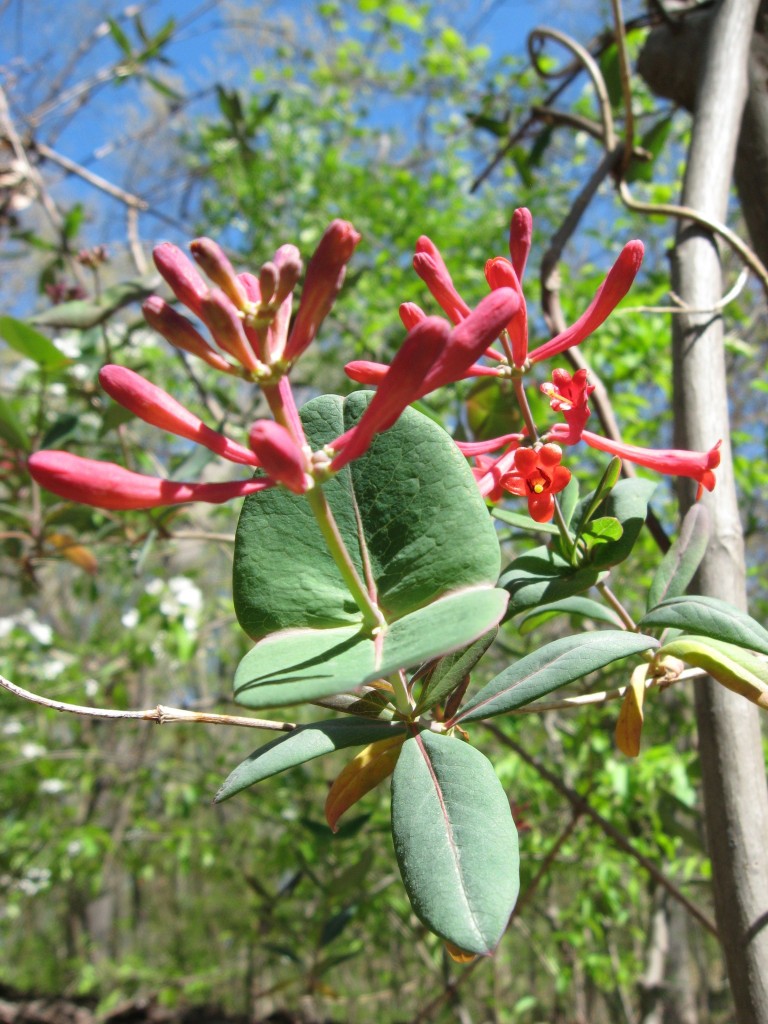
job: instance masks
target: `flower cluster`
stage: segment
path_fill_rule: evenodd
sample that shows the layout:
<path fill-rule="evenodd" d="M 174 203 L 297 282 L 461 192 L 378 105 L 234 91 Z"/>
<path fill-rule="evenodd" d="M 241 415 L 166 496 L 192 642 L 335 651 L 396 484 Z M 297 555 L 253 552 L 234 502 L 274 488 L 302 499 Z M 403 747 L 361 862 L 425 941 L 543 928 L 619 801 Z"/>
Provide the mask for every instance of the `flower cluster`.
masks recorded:
<path fill-rule="evenodd" d="M 246 446 L 209 427 L 163 389 L 126 367 L 106 365 L 99 374 L 101 386 L 116 402 L 147 423 L 202 446 L 226 460 L 260 472 L 250 479 L 217 483 L 179 482 L 137 473 L 113 463 L 88 459 L 63 451 L 37 451 L 28 462 L 36 482 L 64 498 L 106 509 L 144 509 L 193 501 L 218 503 L 280 484 L 295 493 L 304 493 L 366 452 L 376 434 L 389 428 L 412 400 L 463 377 L 518 312 L 521 300 L 518 290 L 502 287 L 483 299 L 473 311 L 466 307 L 456 327 L 439 317 L 418 317 L 411 326 L 395 361 L 380 377 L 378 390 L 356 427 L 332 441 L 323 453 L 313 453 L 307 443 L 289 381 L 289 371 L 314 340 L 341 287 L 348 262 L 361 237 L 349 222 L 338 220 L 330 224 L 308 264 L 298 308 L 293 319 L 293 292 L 303 270 L 297 247 L 283 244 L 257 275 L 236 272 L 220 247 L 209 238 L 196 239 L 189 248 L 210 284 L 181 250 L 167 242 L 154 250 L 155 264 L 176 298 L 210 334 L 209 342 L 194 321 L 159 296 L 151 296 L 142 307 L 148 324 L 178 348 L 222 372 L 259 384 L 275 418 L 255 421 L 249 432 Z"/>
<path fill-rule="evenodd" d="M 591 446 L 656 471 L 696 479 L 701 490 L 714 488 L 714 470 L 720 461 L 719 441 L 707 452 L 644 449 L 603 438 L 585 429 L 590 413 L 588 399 L 594 390 L 583 368 L 573 374 L 556 367 L 549 382 L 540 385 L 554 412 L 561 413 L 566 423 L 558 424 L 542 437 L 512 434 L 482 442 L 458 443 L 464 455 L 475 458 L 475 473 L 481 493 L 495 503 L 506 492 L 526 497 L 532 519 L 547 523 L 554 514 L 554 496 L 567 485 L 571 473 L 561 465 L 562 447 L 584 441 Z M 493 294 L 501 290 L 514 292 L 519 303 L 499 336 L 503 352 L 491 344 L 481 355 L 486 362 L 474 361 L 461 376 L 521 379 L 533 366 L 578 345 L 600 327 L 629 290 L 639 270 L 644 250 L 640 240 L 628 241 L 586 310 L 570 327 L 529 351 L 528 321 L 522 281 L 532 241 L 532 219 L 528 209 L 517 209 L 512 216 L 509 239 L 510 259 L 498 256 L 487 261 L 484 274 Z M 437 246 L 424 235 L 417 242 L 412 265 L 449 319 L 459 326 L 470 314 L 468 305 L 459 294 Z M 391 369 L 384 364 L 361 360 L 348 363 L 345 370 L 355 382 L 379 385 Z M 399 307 L 404 325 L 412 327 L 428 319 L 425 312 L 413 302 Z M 488 453 L 502 452 L 493 459 Z"/>

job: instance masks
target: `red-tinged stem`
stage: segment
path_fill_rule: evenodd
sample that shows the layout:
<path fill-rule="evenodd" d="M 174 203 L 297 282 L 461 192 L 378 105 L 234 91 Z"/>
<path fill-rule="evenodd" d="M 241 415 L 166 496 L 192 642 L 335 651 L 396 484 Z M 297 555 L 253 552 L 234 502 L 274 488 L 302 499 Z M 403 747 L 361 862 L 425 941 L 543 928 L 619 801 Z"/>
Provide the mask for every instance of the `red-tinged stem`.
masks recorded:
<path fill-rule="evenodd" d="M 515 375 L 512 379 L 514 392 L 526 426 L 528 435 L 534 442 L 540 438 L 535 424 L 532 415 L 525 390 L 523 378 Z"/>
<path fill-rule="evenodd" d="M 595 585 L 608 605 L 617 613 L 628 631 L 639 632 L 638 626 L 608 585 L 604 582 L 599 582 Z"/>

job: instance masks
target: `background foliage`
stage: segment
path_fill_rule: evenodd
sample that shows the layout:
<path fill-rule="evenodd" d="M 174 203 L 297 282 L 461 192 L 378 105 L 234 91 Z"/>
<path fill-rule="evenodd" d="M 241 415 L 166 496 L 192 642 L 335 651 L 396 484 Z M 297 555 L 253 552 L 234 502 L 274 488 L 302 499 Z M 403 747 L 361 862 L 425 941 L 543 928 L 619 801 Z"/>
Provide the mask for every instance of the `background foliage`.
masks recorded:
<path fill-rule="evenodd" d="M 413 299 L 434 313 L 409 263 L 415 237 L 428 233 L 444 251 L 459 290 L 472 302 L 485 293 L 484 260 L 503 251 L 511 208 L 527 204 L 535 217 L 535 265 L 602 151 L 589 134 L 536 122 L 475 192 L 470 186 L 502 141 L 549 89 L 521 54 L 481 45 L 430 4 L 361 1 L 268 9 L 216 8 L 224 62 L 176 51 L 205 22 L 118 11 L 69 44 L 48 60 L 25 38 L 5 65 L 2 309 L 17 318 L 38 318 L 32 333 L 0 321 L 0 560 L 4 595 L 0 632 L 2 671 L 20 685 L 71 701 L 110 707 L 226 708 L 235 667 L 249 645 L 233 618 L 229 573 L 235 521 L 231 509 L 186 509 L 115 515 L 57 503 L 31 486 L 23 456 L 35 447 L 56 446 L 186 478 L 201 458 L 176 438 L 162 443 L 106 399 L 95 381 L 99 366 L 113 359 L 168 384 L 188 407 L 235 432 L 254 419 L 237 386 L 192 368 L 142 326 L 137 303 L 112 290 L 133 280 L 131 296 L 153 286 L 151 269 L 136 256 L 161 238 L 211 234 L 246 267 L 289 239 L 308 253 L 332 216 L 349 218 L 365 237 L 314 361 L 300 363 L 304 396 L 351 389 L 340 368 L 356 354 L 383 359 L 402 339 L 396 304 Z M 102 723 L 54 716 L 0 694 L 0 800 L 5 820 L 0 856 L 2 981 L 27 991 L 96 995 L 104 1011 L 133 996 L 155 993 L 163 1003 L 216 1002 L 231 1011 L 265 1014 L 278 1005 L 337 1020 L 486 1019 L 507 1022 L 637 1019 L 659 907 L 665 907 L 678 944 L 679 979 L 703 1019 L 730 1019 L 713 939 L 674 897 L 674 890 L 711 915 L 689 694 L 677 687 L 652 703 L 640 760 L 631 763 L 613 748 L 614 705 L 504 720 L 501 736 L 483 738 L 514 807 L 524 848 L 521 904 L 496 958 L 465 972 L 414 920 L 397 881 L 383 792 L 370 794 L 335 837 L 322 819 L 323 796 L 345 758 L 311 763 L 212 808 L 220 781 L 255 745 L 246 730 Z M 627 442 L 669 444 L 670 363 L 666 315 L 625 311 L 589 340 L 586 356 L 611 393 Z M 752 569 L 754 614 L 765 612 L 766 435 L 757 415 L 765 386 L 750 369 L 765 352 L 763 313 L 748 289 L 729 307 L 737 460 Z M 666 222 L 632 219 L 604 186 L 561 261 L 563 309 L 569 322 L 583 310 L 621 243 L 639 235 L 649 244 L 649 259 L 629 299 L 634 307 L 666 305 Z M 675 197 L 687 119 L 638 88 L 636 113 L 655 159 L 633 187 L 654 200 Z M 428 414 L 476 434 L 513 431 L 481 386 L 426 401 Z M 126 201 L 71 175 L 33 143 L 80 154 L 98 138 L 114 150 L 98 171 L 150 204 L 125 226 Z M 562 620 L 532 621 L 505 631 L 493 671 L 561 630 Z M 647 536 L 618 584 L 638 615 L 657 552 Z M 594 96 L 576 79 L 562 101 L 575 114 L 594 117 Z M 659 491 L 653 508 L 669 532 L 675 529 L 670 495 Z M 97 119 L 105 108 L 129 112 L 113 137 Z M 626 682 L 602 671 L 575 688 L 592 691 Z M 14 165 L 11 129 L 33 159 L 27 168 Z M 501 528 L 507 561 L 527 545 Z M 78 252 L 104 244 L 110 261 Z M 544 321 L 534 312 L 534 335 L 545 337 Z M 625 845 L 600 826 L 607 818 Z M 88 144 L 70 148 L 74 131 Z M 602 63 L 610 82 L 610 48 Z"/>

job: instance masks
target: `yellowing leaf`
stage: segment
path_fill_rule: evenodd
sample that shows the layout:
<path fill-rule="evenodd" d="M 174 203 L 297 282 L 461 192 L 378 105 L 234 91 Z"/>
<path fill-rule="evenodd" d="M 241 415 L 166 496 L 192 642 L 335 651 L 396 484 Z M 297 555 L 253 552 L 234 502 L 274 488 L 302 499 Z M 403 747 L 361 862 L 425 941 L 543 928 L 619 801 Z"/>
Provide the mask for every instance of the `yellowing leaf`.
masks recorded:
<path fill-rule="evenodd" d="M 764 709 L 768 709 L 768 663 L 753 653 L 733 644 L 701 636 L 686 635 L 677 638 L 664 646 L 659 654 L 670 654 L 681 659 L 692 666 L 704 669 L 710 676 L 727 688 L 745 697 Z"/>
<path fill-rule="evenodd" d="M 616 743 L 620 751 L 630 758 L 639 756 L 644 714 L 643 709 L 646 679 L 649 665 L 643 664 L 636 667 L 632 673 L 629 686 L 626 691 L 616 725 L 615 734 Z"/>
<path fill-rule="evenodd" d="M 331 829 L 336 832 L 338 828 L 338 821 L 342 814 L 352 806 L 363 796 L 392 773 L 405 738 L 405 733 L 372 743 L 364 748 L 352 761 L 347 764 L 332 785 L 328 793 L 325 806 L 326 819 Z"/>
<path fill-rule="evenodd" d="M 469 963 L 477 959 L 476 955 L 466 951 L 446 940 L 444 944 L 446 950 L 449 955 L 455 962 L 464 964 Z"/>
<path fill-rule="evenodd" d="M 53 533 L 46 536 L 46 541 L 54 547 L 64 557 L 90 575 L 94 575 L 98 569 L 98 562 L 92 551 L 88 548 L 78 544 L 73 536 L 67 533 Z"/>

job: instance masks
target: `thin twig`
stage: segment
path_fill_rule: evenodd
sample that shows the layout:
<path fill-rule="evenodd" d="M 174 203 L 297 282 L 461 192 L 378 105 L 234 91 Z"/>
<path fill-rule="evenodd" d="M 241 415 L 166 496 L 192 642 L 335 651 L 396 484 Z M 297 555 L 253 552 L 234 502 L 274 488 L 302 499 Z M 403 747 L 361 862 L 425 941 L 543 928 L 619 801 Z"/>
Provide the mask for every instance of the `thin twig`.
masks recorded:
<path fill-rule="evenodd" d="M 248 717 L 197 712 L 160 705 L 146 710 L 131 711 L 88 707 L 55 700 L 38 695 L 19 686 L 0 675 L 0 686 L 24 700 L 61 712 L 99 719 L 128 719 L 152 721 L 160 725 L 174 723 L 229 725 L 277 731 L 288 732 L 296 728 L 296 723 L 257 719 Z"/>
<path fill-rule="evenodd" d="M 51 161 L 70 173 L 76 175 L 89 184 L 127 205 L 143 212 L 149 208 L 149 204 L 144 200 L 126 191 L 110 182 L 48 146 L 43 142 L 35 141 L 32 146 L 43 157 Z"/>

